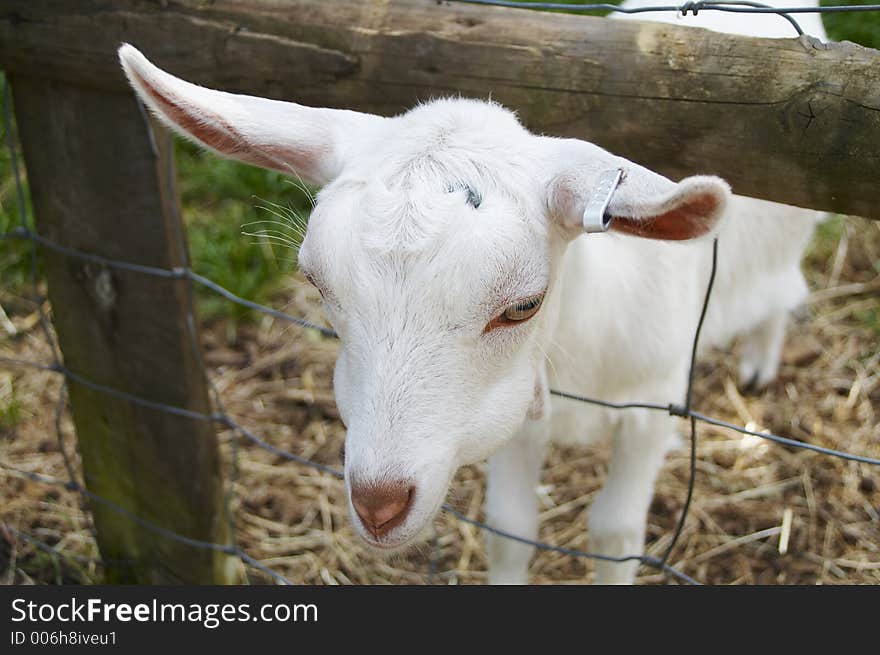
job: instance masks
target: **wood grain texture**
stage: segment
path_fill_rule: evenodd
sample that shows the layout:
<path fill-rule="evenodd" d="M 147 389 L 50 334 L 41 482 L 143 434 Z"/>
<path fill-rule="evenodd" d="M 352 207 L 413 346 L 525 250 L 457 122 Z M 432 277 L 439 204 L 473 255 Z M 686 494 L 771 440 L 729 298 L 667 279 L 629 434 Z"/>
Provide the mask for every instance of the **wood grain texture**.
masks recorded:
<path fill-rule="evenodd" d="M 876 190 L 880 167 L 880 53 L 852 44 L 822 44 L 808 38 L 771 40 L 720 34 L 686 27 L 444 3 L 433 0 L 237 0 L 114 0 L 4 0 L 0 14 L 0 66 L 16 73 L 49 77 L 106 89 L 125 89 L 114 51 L 122 41 L 132 42 L 157 64 L 186 79 L 222 89 L 296 101 L 313 106 L 343 107 L 389 115 L 406 109 L 418 101 L 445 94 L 493 98 L 518 111 L 523 121 L 536 132 L 584 138 L 676 179 L 694 173 L 715 173 L 727 179 L 738 193 L 815 208 L 880 218 Z"/>
<path fill-rule="evenodd" d="M 175 195 L 167 171 L 169 141 L 157 127 L 155 153 L 149 131 L 132 95 L 96 91 L 46 79 L 12 76 L 14 99 L 39 233 L 63 245 L 107 257 L 166 269 L 186 265 L 187 255 L 181 241 Z M 188 281 L 160 278 L 115 269 L 44 250 L 53 321 L 66 366 L 91 381 L 154 401 L 203 413 L 211 413 L 203 367 L 192 346 L 185 320 L 192 302 Z M 215 543 L 228 543 L 215 424 L 169 414 L 115 398 L 71 381 L 70 399 L 87 488 L 139 517 L 190 538 Z M 233 582 L 229 557 L 215 551 L 201 550 L 167 539 L 102 504 L 91 505 L 108 582 L 150 584 Z"/>

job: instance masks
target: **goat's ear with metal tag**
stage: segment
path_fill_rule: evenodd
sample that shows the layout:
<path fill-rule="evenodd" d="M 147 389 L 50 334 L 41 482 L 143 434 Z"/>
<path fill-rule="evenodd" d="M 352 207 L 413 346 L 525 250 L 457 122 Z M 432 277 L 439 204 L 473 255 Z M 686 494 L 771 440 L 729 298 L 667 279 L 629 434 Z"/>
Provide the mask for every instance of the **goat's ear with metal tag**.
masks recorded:
<path fill-rule="evenodd" d="M 647 192 L 634 186 L 627 188 L 627 182 L 622 183 L 613 197 L 608 209 L 612 221 L 611 230 L 639 237 L 661 240 L 674 241 L 694 239 L 712 234 L 724 214 L 730 195 L 729 186 L 722 179 L 712 176 L 691 176 L 663 190 Z"/>
<path fill-rule="evenodd" d="M 604 232 L 608 230 L 613 218 L 608 213 L 609 205 L 621 179 L 623 170 L 619 169 L 613 169 L 602 172 L 599 176 L 587 200 L 583 214 L 583 225 L 584 231 L 589 233 Z"/>
<path fill-rule="evenodd" d="M 687 240 L 710 234 L 723 216 L 730 194 L 729 186 L 719 178 L 711 176 L 693 176 L 676 183 L 643 167 L 611 154 L 595 145 L 579 140 L 538 137 L 540 145 L 547 153 L 544 161 L 551 173 L 547 191 L 547 208 L 549 216 L 560 226 L 567 238 L 573 238 L 585 232 L 614 232 L 661 240 Z"/>

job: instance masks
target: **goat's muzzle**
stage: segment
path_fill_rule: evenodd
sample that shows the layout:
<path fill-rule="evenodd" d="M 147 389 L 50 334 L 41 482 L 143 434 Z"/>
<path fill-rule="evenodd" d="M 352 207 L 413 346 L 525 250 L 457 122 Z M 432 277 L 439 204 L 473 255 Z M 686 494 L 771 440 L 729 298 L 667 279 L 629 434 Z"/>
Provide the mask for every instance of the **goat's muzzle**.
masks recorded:
<path fill-rule="evenodd" d="M 353 484 L 351 491 L 352 504 L 365 529 L 378 541 L 404 522 L 412 506 L 415 493 L 415 486 L 407 482 L 384 482 L 377 484 Z"/>

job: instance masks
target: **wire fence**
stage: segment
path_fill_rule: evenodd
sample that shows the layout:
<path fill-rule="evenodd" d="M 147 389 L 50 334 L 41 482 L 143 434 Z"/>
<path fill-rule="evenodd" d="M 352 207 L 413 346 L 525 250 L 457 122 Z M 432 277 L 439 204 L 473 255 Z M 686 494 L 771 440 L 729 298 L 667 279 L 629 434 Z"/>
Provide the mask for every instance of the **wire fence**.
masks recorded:
<path fill-rule="evenodd" d="M 52 372 L 64 377 L 55 412 L 55 436 L 68 475 L 66 480 L 24 470 L 0 460 L 0 467 L 13 475 L 78 493 L 86 505 L 98 504 L 163 537 L 197 549 L 215 551 L 237 558 L 246 566 L 260 571 L 282 585 L 294 583 L 247 553 L 235 543 L 236 519 L 231 506 L 239 469 L 239 438 L 284 459 L 341 479 L 342 471 L 274 446 L 229 416 L 213 383 L 207 377 L 214 412 L 204 413 L 161 403 L 94 382 L 65 367 L 40 296 L 37 266 L 38 249 L 42 248 L 69 257 L 135 273 L 182 282 L 188 295 L 186 322 L 189 342 L 198 363 L 205 368 L 192 312 L 194 285 L 202 286 L 236 304 L 336 339 L 332 330 L 241 297 L 193 271 L 188 265 L 169 269 L 140 265 L 73 249 L 39 235 L 28 224 L 24 190 L 12 126 L 11 91 L 6 80 L 3 99 L 3 118 L 20 213 L 20 226 L 0 235 L 0 241 L 25 241 L 30 243 L 30 278 L 41 329 L 53 355 L 50 364 L 0 356 L 0 363 Z M 233 431 L 230 473 L 224 496 L 225 521 L 232 541 L 222 544 L 193 539 L 147 520 L 116 503 L 93 492 L 77 480 L 75 468 L 62 443 L 61 418 L 66 407 L 67 387 L 71 383 L 141 406 L 195 420 L 213 423 Z M 613 402 L 553 389 L 549 392 L 558 397 L 620 411 L 635 409 L 663 412 L 688 420 L 690 433 L 689 474 L 686 496 L 677 526 L 662 556 L 636 555 L 617 557 L 558 546 L 511 533 L 467 516 L 447 503 L 442 506 L 447 513 L 486 532 L 540 549 L 573 557 L 622 563 L 636 561 L 682 583 L 702 584 L 668 563 L 687 521 L 694 490 L 697 459 L 697 422 L 705 423 L 780 444 L 879 467 L 880 459 L 823 447 L 763 431 L 753 430 L 697 412 L 692 405 L 700 334 L 712 294 L 718 259 L 718 239 L 713 244 L 710 274 L 692 344 L 687 389 L 682 403 Z M 751 2 L 687 2 L 678 6 L 626 8 L 606 4 L 572 5 L 557 3 L 531 3 L 500 0 L 447 0 L 451 2 L 546 10 L 589 11 L 601 10 L 628 13 L 665 11 L 696 15 L 703 10 L 780 14 L 789 20 L 800 34 L 804 33 L 789 14 L 813 12 L 880 11 L 880 5 L 788 8 L 782 10 Z M 139 105 L 157 159 L 163 157 L 162 166 L 174 198 L 173 148 L 168 147 L 161 156 L 143 105 Z M 50 545 L 4 524 L 0 525 L 5 531 L 59 558 L 72 558 Z M 173 217 L 181 261 L 188 261 L 185 237 L 176 204 L 172 201 L 168 209 Z M 435 573 L 438 549 L 436 538 L 430 573 Z"/>
<path fill-rule="evenodd" d="M 664 5 L 633 7 L 625 7 L 609 3 L 587 4 L 579 4 L 536 2 L 526 2 L 518 0 L 446 0 L 449 2 L 534 10 L 552 10 L 579 13 L 603 11 L 630 15 L 655 12 L 662 12 L 696 16 L 702 11 L 714 11 L 730 13 L 775 14 L 787 20 L 799 36 L 805 33 L 792 14 L 864 12 L 880 10 L 880 5 L 849 5 L 814 7 L 790 7 L 780 8 L 749 0 L 733 0 L 726 2 L 718 2 L 697 0 L 685 2 L 680 5 Z"/>

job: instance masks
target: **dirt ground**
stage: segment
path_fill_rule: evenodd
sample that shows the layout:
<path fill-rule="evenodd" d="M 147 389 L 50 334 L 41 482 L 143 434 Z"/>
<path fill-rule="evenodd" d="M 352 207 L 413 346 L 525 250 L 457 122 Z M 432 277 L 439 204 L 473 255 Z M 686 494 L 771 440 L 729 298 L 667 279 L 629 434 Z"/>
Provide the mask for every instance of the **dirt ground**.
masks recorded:
<path fill-rule="evenodd" d="M 880 584 L 880 467 L 849 462 L 700 424 L 695 495 L 686 525 L 670 564 L 702 582 L 716 584 Z M 716 352 L 699 363 L 695 408 L 705 414 L 807 442 L 878 458 L 880 450 L 880 223 L 846 218 L 834 239 L 817 243 L 805 264 L 812 291 L 805 316 L 793 320 L 778 381 L 760 395 L 742 395 L 734 383 L 735 352 Z M 360 544 L 348 521 L 342 483 L 332 478 L 242 442 L 235 499 L 239 543 L 253 556 L 297 584 L 415 583 L 476 584 L 486 582 L 484 534 L 445 513 L 436 520 L 436 540 L 390 560 L 374 556 Z M 336 343 L 265 317 L 258 325 L 242 327 L 237 342 L 229 344 L 222 323 L 203 327 L 207 364 L 229 413 L 273 445 L 339 469 L 344 431 L 336 413 L 330 383 Z M 89 529 L 89 517 L 76 494 L 0 469 L 0 582 L 8 584 L 94 582 L 101 578 L 99 555 Z M 6 368 L 0 374 L 0 462 L 28 471 L 64 478 L 66 473 L 55 435 L 55 405 L 61 381 L 50 372 Z M 604 476 L 608 456 L 603 448 L 553 448 L 538 491 L 542 508 L 540 540 L 560 546 L 588 551 L 585 513 Z M 648 554 L 661 555 L 671 538 L 686 496 L 690 455 L 685 445 L 670 455 L 660 475 L 648 523 Z M 0 342 L 0 355 L 47 362 L 49 355 L 31 302 L 0 292 L 0 301 L 17 333 Z M 591 562 L 551 552 L 538 552 L 530 569 L 533 583 L 579 584 L 590 580 Z M 468 517 L 483 519 L 484 466 L 472 466 L 459 471 L 449 501 Z M 318 321 L 321 315 L 311 287 L 293 282 L 286 311 Z M 64 448 L 75 453 L 75 439 L 69 415 L 61 419 Z M 663 583 L 663 576 L 643 566 L 639 583 Z M 266 575 L 241 569 L 253 583 L 270 582 Z M 232 435 L 224 432 L 220 436 L 228 462 Z"/>

